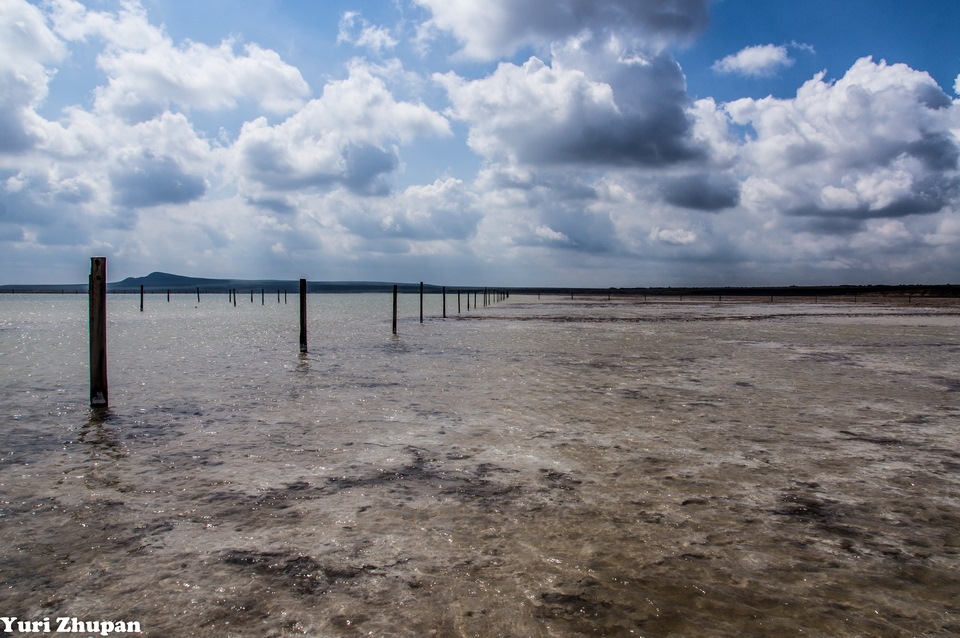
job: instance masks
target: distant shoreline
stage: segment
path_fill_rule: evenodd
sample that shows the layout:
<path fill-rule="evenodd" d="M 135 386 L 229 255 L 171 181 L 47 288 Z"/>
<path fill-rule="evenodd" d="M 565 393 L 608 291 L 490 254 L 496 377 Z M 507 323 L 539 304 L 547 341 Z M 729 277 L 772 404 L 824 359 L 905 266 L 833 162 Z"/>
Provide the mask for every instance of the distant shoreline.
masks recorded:
<path fill-rule="evenodd" d="M 634 287 L 592 287 L 526 286 L 498 287 L 444 285 L 431 283 L 364 281 L 307 281 L 307 293 L 389 293 L 396 284 L 400 293 L 418 293 L 422 284 L 424 294 L 440 294 L 445 288 L 447 293 L 497 291 L 528 295 L 612 295 L 625 296 L 648 295 L 662 296 L 823 297 L 866 295 L 911 296 L 954 298 L 960 297 L 960 285 L 947 284 L 786 286 L 774 286 Z M 234 290 L 239 294 L 264 292 L 275 294 L 279 292 L 296 293 L 299 289 L 299 280 L 254 279 L 217 279 L 185 276 L 160 272 L 155 272 L 143 277 L 130 277 L 120 281 L 106 284 L 108 293 L 140 293 L 141 287 L 145 293 L 195 294 L 199 292 L 210 294 L 226 294 Z M 24 284 L 0 285 L 0 294 L 78 294 L 87 292 L 87 284 Z"/>
<path fill-rule="evenodd" d="M 631 297 L 648 295 L 658 297 L 778 297 L 782 298 L 845 297 L 895 297 L 960 298 L 960 285 L 864 285 L 729 287 L 619 287 L 601 288 L 579 287 L 490 287 L 485 289 L 509 292 L 513 295 L 591 296 Z M 239 294 L 297 294 L 298 281 L 198 280 L 192 282 L 179 281 L 174 285 L 157 282 L 148 284 L 132 283 L 128 280 L 108 284 L 107 291 L 111 294 L 139 294 L 141 284 L 145 294 L 198 294 L 227 294 L 233 289 Z M 307 290 L 309 294 L 336 293 L 391 293 L 394 284 L 381 282 L 308 282 Z M 87 284 L 49 284 L 43 285 L 15 284 L 0 286 L 0 295 L 23 294 L 87 294 Z M 423 294 L 441 294 L 445 287 L 447 294 L 483 292 L 483 286 L 444 286 L 424 283 Z M 420 291 L 420 283 L 397 283 L 398 291 L 403 294 L 414 294 Z"/>

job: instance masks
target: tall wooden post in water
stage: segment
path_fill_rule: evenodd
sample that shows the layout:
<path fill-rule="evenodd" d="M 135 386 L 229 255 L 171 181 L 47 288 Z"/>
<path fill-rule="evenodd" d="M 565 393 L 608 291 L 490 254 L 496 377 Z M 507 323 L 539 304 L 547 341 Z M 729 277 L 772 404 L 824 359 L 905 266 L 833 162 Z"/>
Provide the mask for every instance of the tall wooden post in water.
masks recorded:
<path fill-rule="evenodd" d="M 421 280 L 419 289 L 420 311 L 420 323 L 423 323 L 424 319 L 423 310 L 423 289 L 424 285 Z"/>
<path fill-rule="evenodd" d="M 300 299 L 300 352 L 305 354 L 308 350 L 307 345 L 307 290 L 306 279 L 300 279 L 299 283 Z"/>
<path fill-rule="evenodd" d="M 91 270 L 88 287 L 89 303 L 90 368 L 90 406 L 95 407 L 108 407 L 107 359 L 106 348 L 106 257 L 92 257 L 91 262 Z"/>
<path fill-rule="evenodd" d="M 393 306 L 392 333 L 397 334 L 398 303 L 398 285 L 394 283 L 393 288 Z"/>
<path fill-rule="evenodd" d="M 447 315 L 446 312 L 446 290 L 444 286 L 442 289 L 442 317 L 445 319 Z"/>
<path fill-rule="evenodd" d="M 142 283 L 140 286 L 140 312 L 144 312 L 144 286 Z"/>

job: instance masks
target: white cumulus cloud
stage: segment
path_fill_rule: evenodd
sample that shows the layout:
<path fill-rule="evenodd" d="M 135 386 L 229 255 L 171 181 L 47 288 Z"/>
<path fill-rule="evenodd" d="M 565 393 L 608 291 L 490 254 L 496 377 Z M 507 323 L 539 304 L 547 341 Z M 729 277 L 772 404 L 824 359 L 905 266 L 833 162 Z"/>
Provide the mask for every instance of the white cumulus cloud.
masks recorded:
<path fill-rule="evenodd" d="M 451 117 L 469 123 L 468 145 L 486 158 L 533 164 L 662 165 L 693 158 L 702 152 L 692 138 L 684 81 L 678 65 L 668 56 L 652 56 L 644 65 L 622 61 L 622 49 L 608 46 L 610 41 L 585 40 L 555 48 L 551 65 L 534 56 L 520 66 L 503 61 L 489 76 L 470 81 L 451 72 L 433 77 L 446 89 L 452 105 Z"/>
<path fill-rule="evenodd" d="M 358 11 L 348 11 L 341 14 L 337 43 L 346 42 L 358 47 L 367 48 L 376 53 L 380 53 L 397 46 L 398 42 L 390 33 L 388 29 L 370 24 Z"/>
<path fill-rule="evenodd" d="M 450 134 L 449 124 L 444 117 L 421 103 L 397 101 L 382 80 L 374 75 L 361 61 L 351 64 L 349 78 L 326 84 L 322 96 L 311 101 L 284 122 L 272 126 L 262 117 L 244 124 L 234 148 L 239 173 L 247 180 L 269 190 L 284 191 L 305 188 L 326 188 L 343 185 L 359 193 L 381 193 L 387 188 L 384 179 L 400 168 L 398 144 L 426 135 L 443 136 Z"/>
<path fill-rule="evenodd" d="M 160 28 L 149 23 L 145 10 L 136 2 L 125 2 L 117 13 L 90 11 L 75 0 L 56 0 L 53 19 L 57 32 L 67 40 L 103 39 L 108 45 L 98 57 L 97 64 L 108 77 L 107 85 L 96 88 L 96 104 L 99 111 L 116 114 L 131 122 L 146 120 L 174 106 L 185 109 L 218 110 L 235 108 L 240 101 L 252 103 L 271 113 L 282 114 L 294 111 L 304 103 L 310 92 L 309 86 L 296 68 L 285 63 L 276 52 L 253 44 L 241 45 L 242 53 L 237 53 L 238 44 L 229 38 L 214 46 L 188 41 L 178 45 Z"/>
<path fill-rule="evenodd" d="M 708 0 L 536 0 L 414 0 L 420 5 L 430 10 L 432 17 L 425 26 L 427 30 L 449 32 L 462 44 L 462 54 L 469 58 L 488 60 L 511 55 L 524 45 L 545 46 L 586 31 L 599 35 L 611 33 L 628 33 L 646 49 L 659 53 L 668 43 L 686 40 L 704 28 L 707 22 Z"/>
<path fill-rule="evenodd" d="M 792 66 L 795 62 L 789 55 L 786 47 L 767 44 L 747 47 L 732 55 L 727 56 L 714 63 L 713 70 L 722 73 L 731 73 L 754 77 L 770 76 L 776 73 L 780 68 Z"/>
<path fill-rule="evenodd" d="M 839 81 L 827 82 L 822 73 L 803 85 L 793 99 L 739 99 L 725 106 L 734 123 L 749 126 L 756 132 L 741 148 L 741 171 L 745 172 L 744 199 L 757 209 L 780 210 L 792 215 L 834 224 L 834 229 L 856 228 L 862 219 L 934 213 L 957 202 L 960 191 L 957 174 L 960 145 L 951 128 L 956 108 L 930 76 L 901 64 L 890 65 L 865 58 L 858 60 Z"/>

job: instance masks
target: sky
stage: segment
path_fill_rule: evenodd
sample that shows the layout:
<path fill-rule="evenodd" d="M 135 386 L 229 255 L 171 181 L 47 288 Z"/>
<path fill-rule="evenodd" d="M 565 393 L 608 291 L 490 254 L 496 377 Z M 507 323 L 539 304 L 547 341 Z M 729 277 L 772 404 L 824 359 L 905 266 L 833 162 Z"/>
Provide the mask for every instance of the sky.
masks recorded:
<path fill-rule="evenodd" d="M 595 287 L 960 283 L 960 48 L 956 36 L 960 3 L 937 0 L 494 0 L 203 0 L 0 0 L 0 284 L 85 282 L 92 256 L 107 256 L 110 281 L 161 271 L 200 277 L 399 281 L 449 285 Z"/>

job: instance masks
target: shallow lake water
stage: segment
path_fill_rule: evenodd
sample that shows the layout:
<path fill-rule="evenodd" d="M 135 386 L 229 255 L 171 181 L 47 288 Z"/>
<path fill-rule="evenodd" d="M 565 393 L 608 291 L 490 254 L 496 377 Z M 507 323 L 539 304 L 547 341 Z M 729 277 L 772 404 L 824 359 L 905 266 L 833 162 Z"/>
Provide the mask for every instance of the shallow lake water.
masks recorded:
<path fill-rule="evenodd" d="M 960 304 L 724 301 L 516 297 L 468 312 L 449 294 L 445 321 L 437 295 L 428 297 L 426 322 L 419 323 L 416 296 L 403 296 L 398 336 L 391 335 L 389 295 L 310 295 L 309 353 L 298 354 L 297 299 L 230 303 L 225 296 L 148 296 L 143 313 L 135 296 L 109 295 L 108 349 L 111 405 L 107 412 L 89 409 L 86 298 L 68 295 L 9 295 L 0 299 L 0 616 L 36 621 L 61 617 L 137 621 L 148 636 L 956 636 L 960 625 Z"/>

